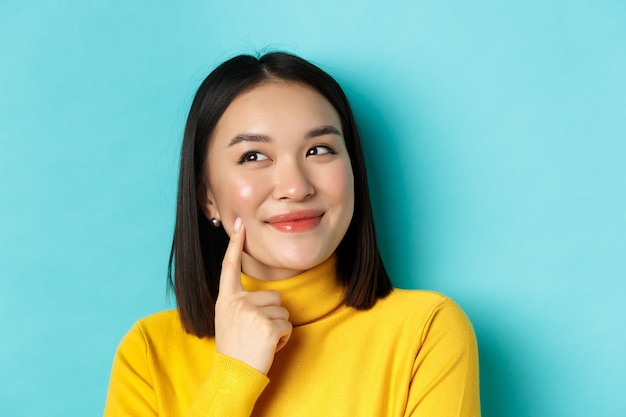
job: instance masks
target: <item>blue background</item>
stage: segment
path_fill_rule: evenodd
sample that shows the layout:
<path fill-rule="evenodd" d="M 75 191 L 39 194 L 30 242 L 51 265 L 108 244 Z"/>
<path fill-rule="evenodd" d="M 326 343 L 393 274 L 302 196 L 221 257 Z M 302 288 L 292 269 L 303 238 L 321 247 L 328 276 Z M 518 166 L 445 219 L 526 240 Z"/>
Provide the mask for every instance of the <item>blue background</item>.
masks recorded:
<path fill-rule="evenodd" d="M 473 320 L 480 347 L 483 416 L 626 416 L 626 212 L 626 2 L 617 0 L 355 1 L 197 1 L 167 2 L 2 0 L 0 14 L 0 416 L 96 416 L 102 414 L 112 358 L 119 340 L 137 318 L 174 305 L 165 294 L 166 266 L 172 234 L 178 153 L 186 113 L 197 86 L 215 65 L 237 53 L 277 49 L 290 50 L 322 66 L 340 81 L 351 99 L 362 131 L 383 255 L 397 286 L 438 290 L 455 298 Z"/>

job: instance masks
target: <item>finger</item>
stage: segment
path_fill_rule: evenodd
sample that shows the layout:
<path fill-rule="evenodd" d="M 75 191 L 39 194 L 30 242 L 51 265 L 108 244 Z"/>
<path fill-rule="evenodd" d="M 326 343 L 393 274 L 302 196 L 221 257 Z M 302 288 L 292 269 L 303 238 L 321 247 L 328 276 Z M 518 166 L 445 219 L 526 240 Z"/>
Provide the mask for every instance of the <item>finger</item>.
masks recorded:
<path fill-rule="evenodd" d="M 243 291 L 241 280 L 241 260 L 245 238 L 245 229 L 239 216 L 235 221 L 230 237 L 229 243 L 222 262 L 222 268 L 219 286 L 219 293 L 224 295 L 237 293 Z"/>
<path fill-rule="evenodd" d="M 275 306 L 279 306 L 281 303 L 281 296 L 279 292 L 271 290 L 265 290 L 259 291 L 251 292 L 246 295 L 246 301 L 257 307 Z"/>
<path fill-rule="evenodd" d="M 289 316 L 289 312 L 286 308 L 279 306 L 266 306 L 259 309 L 265 316 L 273 320 L 288 320 Z"/>
<path fill-rule="evenodd" d="M 275 320 L 274 323 L 278 328 L 280 332 L 280 336 L 276 345 L 275 353 L 279 351 L 286 345 L 289 340 L 292 333 L 293 326 L 289 321 L 285 320 Z"/>

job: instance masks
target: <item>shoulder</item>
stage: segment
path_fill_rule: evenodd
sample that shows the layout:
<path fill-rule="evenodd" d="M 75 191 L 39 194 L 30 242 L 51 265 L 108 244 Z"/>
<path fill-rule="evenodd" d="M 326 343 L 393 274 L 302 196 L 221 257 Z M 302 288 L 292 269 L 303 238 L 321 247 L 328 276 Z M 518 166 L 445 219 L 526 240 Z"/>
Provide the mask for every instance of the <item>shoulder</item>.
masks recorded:
<path fill-rule="evenodd" d="M 124 363 L 135 364 L 132 366 L 141 366 L 138 364 L 148 364 L 167 363 L 169 368 L 180 366 L 181 362 L 192 358 L 201 357 L 214 348 L 214 338 L 200 338 L 185 331 L 179 318 L 179 314 L 175 309 L 154 314 L 139 320 L 135 323 L 121 340 L 116 353 L 117 360 Z"/>
<path fill-rule="evenodd" d="M 440 310 L 460 310 L 460 307 L 450 298 L 438 292 L 422 290 L 416 290 L 394 289 L 388 296 L 378 301 L 375 307 L 391 312 L 396 311 L 412 315 L 423 315 L 430 316 Z"/>
<path fill-rule="evenodd" d="M 461 307 L 452 299 L 442 294 L 431 291 L 394 289 L 387 297 L 379 301 L 375 307 L 387 317 L 395 317 L 401 322 L 405 323 L 409 322 L 419 327 L 423 339 L 426 335 L 442 330 L 450 336 L 455 335 L 464 339 L 474 339 L 474 333 L 471 323 Z"/>
<path fill-rule="evenodd" d="M 167 343 L 168 340 L 183 338 L 187 336 L 179 319 L 179 313 L 175 310 L 169 310 L 153 314 L 136 321 L 121 341 L 119 350 L 143 350 L 147 349 L 151 346 Z"/>
<path fill-rule="evenodd" d="M 135 326 L 140 328 L 147 332 L 150 332 L 168 329 L 169 330 L 174 330 L 182 327 L 177 310 L 168 310 L 153 314 L 138 320 L 135 325 Z"/>
<path fill-rule="evenodd" d="M 180 322 L 178 312 L 175 310 L 168 310 L 166 311 L 159 312 L 137 320 L 132 327 L 129 332 L 130 333 L 136 332 L 148 335 L 156 333 L 177 331 L 179 329 L 183 330 Z"/>
<path fill-rule="evenodd" d="M 385 298 L 380 301 L 385 301 L 389 300 L 395 303 L 412 303 L 410 304 L 418 303 L 424 306 L 435 306 L 444 303 L 450 299 L 450 298 L 438 292 L 425 290 L 411 290 L 394 288 L 392 292 Z"/>

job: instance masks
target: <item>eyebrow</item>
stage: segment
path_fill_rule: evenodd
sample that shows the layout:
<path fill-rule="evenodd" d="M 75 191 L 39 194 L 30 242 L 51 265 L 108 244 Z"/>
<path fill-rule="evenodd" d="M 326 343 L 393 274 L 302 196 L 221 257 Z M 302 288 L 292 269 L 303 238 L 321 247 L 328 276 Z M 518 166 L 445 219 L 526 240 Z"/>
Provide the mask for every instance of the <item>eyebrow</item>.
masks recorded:
<path fill-rule="evenodd" d="M 269 136 L 261 134 L 247 133 L 242 133 L 237 135 L 229 142 L 228 147 L 236 145 L 242 142 L 255 142 L 268 143 L 272 141 Z"/>
<path fill-rule="evenodd" d="M 306 139 L 311 139 L 317 137 L 331 134 L 339 136 L 341 136 L 341 132 L 336 128 L 335 127 L 330 125 L 325 125 L 327 126 L 322 126 L 311 130 L 305 135 Z"/>
<path fill-rule="evenodd" d="M 262 134 L 250 133 L 242 133 L 237 135 L 228 143 L 228 147 L 236 145 L 243 142 L 269 143 L 272 141 L 270 137 L 266 135 Z M 313 129 L 309 131 L 305 134 L 305 139 L 310 139 L 330 134 L 334 135 L 341 136 L 341 132 L 333 126 L 329 125 L 325 125 Z"/>

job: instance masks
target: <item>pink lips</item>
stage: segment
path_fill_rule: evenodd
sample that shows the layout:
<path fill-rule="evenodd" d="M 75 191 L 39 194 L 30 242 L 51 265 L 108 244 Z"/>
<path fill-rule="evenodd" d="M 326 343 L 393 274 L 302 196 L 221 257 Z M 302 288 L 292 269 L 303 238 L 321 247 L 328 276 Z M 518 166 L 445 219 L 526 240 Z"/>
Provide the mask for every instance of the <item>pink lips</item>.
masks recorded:
<path fill-rule="evenodd" d="M 320 223 L 323 213 L 317 210 L 301 210 L 303 211 L 290 212 L 270 217 L 267 221 L 268 224 L 280 231 L 285 232 L 305 232 L 313 229 Z"/>

